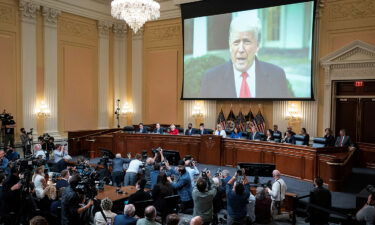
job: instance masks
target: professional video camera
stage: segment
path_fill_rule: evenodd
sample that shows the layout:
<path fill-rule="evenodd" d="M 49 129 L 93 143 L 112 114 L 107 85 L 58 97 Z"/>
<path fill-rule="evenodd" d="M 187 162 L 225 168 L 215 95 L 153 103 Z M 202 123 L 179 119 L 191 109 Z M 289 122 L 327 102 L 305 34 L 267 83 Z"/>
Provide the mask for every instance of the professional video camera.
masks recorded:
<path fill-rule="evenodd" d="M 28 158 L 24 158 L 16 160 L 16 164 L 15 165 L 20 173 L 26 170 L 32 170 L 37 167 L 39 167 L 46 164 L 46 160 L 38 158 L 30 157 Z"/>
<path fill-rule="evenodd" d="M 75 189 L 78 193 L 83 194 L 88 198 L 90 199 L 94 199 L 98 192 L 98 190 L 103 190 L 104 188 L 104 182 L 100 181 L 99 178 L 99 174 L 94 171 L 89 174 L 81 174 L 81 180 L 75 188 Z"/>
<path fill-rule="evenodd" d="M 366 185 L 366 190 L 373 195 L 375 195 L 375 186 L 373 185 L 368 185 L 367 187 Z"/>
<path fill-rule="evenodd" d="M 48 133 L 46 133 L 42 134 L 42 135 L 38 137 L 38 140 L 43 140 L 44 142 L 48 142 L 51 137 Z"/>
<path fill-rule="evenodd" d="M 222 173 L 222 169 L 220 168 L 218 168 L 214 175 L 216 177 L 220 177 Z"/>
<path fill-rule="evenodd" d="M 0 114 L 0 119 L 3 123 L 8 122 L 12 120 L 13 120 L 13 116 L 10 115 L 12 114 L 6 113 L 2 112 L 4 113 Z"/>

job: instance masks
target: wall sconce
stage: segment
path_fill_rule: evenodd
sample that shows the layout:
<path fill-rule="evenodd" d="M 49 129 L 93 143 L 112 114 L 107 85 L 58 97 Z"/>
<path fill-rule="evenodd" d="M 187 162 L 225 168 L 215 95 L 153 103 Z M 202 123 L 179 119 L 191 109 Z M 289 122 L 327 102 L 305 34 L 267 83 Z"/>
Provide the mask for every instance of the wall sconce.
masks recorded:
<path fill-rule="evenodd" d="M 41 102 L 37 108 L 36 110 L 36 114 L 38 118 L 46 118 L 50 117 L 51 113 L 50 109 L 49 108 L 44 101 L 41 101 Z"/>
<path fill-rule="evenodd" d="M 201 104 L 195 104 L 193 107 L 192 112 L 192 116 L 195 118 L 203 118 L 204 115 L 202 109 Z"/>
<path fill-rule="evenodd" d="M 122 114 L 126 116 L 129 116 L 133 114 L 133 107 L 127 102 L 126 101 L 122 108 L 121 113 Z"/>
<path fill-rule="evenodd" d="M 288 106 L 288 110 L 286 119 L 289 120 L 300 120 L 301 118 L 301 114 L 299 109 L 297 105 L 298 104 L 292 103 Z"/>

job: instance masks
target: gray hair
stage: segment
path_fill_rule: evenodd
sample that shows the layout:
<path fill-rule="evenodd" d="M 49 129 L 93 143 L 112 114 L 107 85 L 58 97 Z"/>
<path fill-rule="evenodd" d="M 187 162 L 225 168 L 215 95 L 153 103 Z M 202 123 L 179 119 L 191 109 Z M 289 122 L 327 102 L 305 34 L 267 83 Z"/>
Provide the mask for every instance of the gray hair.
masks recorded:
<path fill-rule="evenodd" d="M 103 210 L 111 210 L 113 205 L 113 204 L 112 200 L 108 198 L 104 198 L 101 202 L 101 206 Z"/>
<path fill-rule="evenodd" d="M 258 17 L 256 16 L 245 15 L 241 15 L 232 19 L 230 26 L 229 33 L 229 41 L 231 44 L 232 34 L 232 33 L 237 32 L 252 32 L 254 35 L 254 37 L 257 41 L 259 45 L 261 33 L 261 23 Z"/>
<path fill-rule="evenodd" d="M 230 175 L 229 171 L 225 169 L 225 170 L 222 171 L 222 175 L 226 177 Z"/>
<path fill-rule="evenodd" d="M 124 214 L 129 216 L 132 217 L 134 216 L 135 212 L 135 206 L 132 204 L 127 204 L 129 205 L 125 205 L 124 210 Z"/>
<path fill-rule="evenodd" d="M 116 158 L 121 158 L 121 154 L 119 153 L 117 153 L 116 156 Z"/>

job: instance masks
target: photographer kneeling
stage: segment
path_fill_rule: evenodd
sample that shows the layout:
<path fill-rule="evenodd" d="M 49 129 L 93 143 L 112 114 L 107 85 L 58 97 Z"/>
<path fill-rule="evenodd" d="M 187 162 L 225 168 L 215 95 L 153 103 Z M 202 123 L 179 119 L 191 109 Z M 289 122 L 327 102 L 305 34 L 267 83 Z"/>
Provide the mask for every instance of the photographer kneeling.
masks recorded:
<path fill-rule="evenodd" d="M 61 224 L 64 225 L 68 225 L 79 224 L 80 218 L 80 214 L 81 214 L 90 208 L 93 204 L 93 200 L 89 200 L 87 204 L 85 205 L 82 204 L 85 200 L 83 195 L 76 190 L 77 185 L 78 185 L 81 180 L 81 179 L 80 175 L 76 174 L 71 177 L 69 181 L 69 186 L 65 188 L 62 198 L 61 209 Z"/>

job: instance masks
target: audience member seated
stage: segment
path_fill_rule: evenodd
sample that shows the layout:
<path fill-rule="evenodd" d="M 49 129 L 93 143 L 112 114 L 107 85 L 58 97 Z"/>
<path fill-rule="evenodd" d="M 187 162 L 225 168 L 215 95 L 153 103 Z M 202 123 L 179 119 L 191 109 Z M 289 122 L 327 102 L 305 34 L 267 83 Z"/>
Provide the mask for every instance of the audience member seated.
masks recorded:
<path fill-rule="evenodd" d="M 160 212 L 162 216 L 164 216 L 169 212 L 167 202 L 165 199 L 165 197 L 173 195 L 173 188 L 170 182 L 168 181 L 167 176 L 164 172 L 160 172 L 160 173 L 157 178 L 157 184 L 153 187 L 152 192 L 152 196 L 154 200 L 154 205 L 158 212 Z"/>
<path fill-rule="evenodd" d="M 261 140 L 261 136 L 260 132 L 257 131 L 256 126 L 251 126 L 251 133 L 249 135 L 249 140 Z"/>
<path fill-rule="evenodd" d="M 137 218 L 133 217 L 135 216 L 135 208 L 133 204 L 128 204 L 124 206 L 124 213 L 123 215 L 121 214 L 115 216 L 114 221 L 114 225 L 136 225 L 137 223 Z"/>
<path fill-rule="evenodd" d="M 267 194 L 266 189 L 265 189 L 262 187 L 258 187 L 256 190 L 256 197 L 255 208 L 256 222 L 262 224 L 266 224 L 270 223 L 272 219 L 271 212 L 271 205 L 272 201 L 269 195 Z"/>
<path fill-rule="evenodd" d="M 57 143 L 56 148 L 53 152 L 54 160 L 55 163 L 57 163 L 61 160 L 69 160 L 73 159 L 69 156 L 67 148 L 65 148 L 65 146 L 58 144 Z"/>
<path fill-rule="evenodd" d="M 47 185 L 44 175 L 44 167 L 42 166 L 37 168 L 36 168 L 33 176 L 32 177 L 32 181 L 34 184 L 36 197 L 40 199 L 43 199 L 45 194 L 44 191 Z"/>
<path fill-rule="evenodd" d="M 209 134 L 207 130 L 205 129 L 204 124 L 205 123 L 200 123 L 199 128 L 199 133 L 198 134 L 200 135 Z"/>
<path fill-rule="evenodd" d="M 193 135 L 194 133 L 193 132 L 192 123 L 190 123 L 189 122 L 188 127 L 185 131 L 184 134 L 187 135 Z"/>
<path fill-rule="evenodd" d="M 131 157 L 130 153 L 128 153 L 127 158 L 122 158 L 121 154 L 119 153 L 117 153 L 115 157 L 112 161 L 112 174 L 111 172 L 113 186 L 115 186 L 119 187 L 122 185 L 124 177 L 124 170 L 125 164 L 130 163 L 131 161 Z"/>
<path fill-rule="evenodd" d="M 287 130 L 284 134 L 284 138 L 286 135 L 287 131 L 289 131 L 292 135 L 293 136 L 297 134 L 293 131 L 291 126 L 289 126 L 288 125 Z"/>
<path fill-rule="evenodd" d="M 324 137 L 326 140 L 326 145 L 329 146 L 335 146 L 335 138 L 334 138 L 332 130 L 330 128 L 326 128 L 325 131 L 325 133 Z"/>
<path fill-rule="evenodd" d="M 190 222 L 190 225 L 203 225 L 203 221 L 201 217 L 200 216 L 196 216 L 192 218 Z"/>
<path fill-rule="evenodd" d="M 49 212 L 52 202 L 56 200 L 57 198 L 57 191 L 55 186 L 53 185 L 48 185 L 44 190 L 44 198 L 39 201 L 39 209 L 43 212 Z"/>
<path fill-rule="evenodd" d="M 139 127 L 137 131 L 136 129 L 136 133 L 148 133 L 147 128 L 144 127 L 143 123 L 139 123 L 139 126 L 138 124 Z"/>
<path fill-rule="evenodd" d="M 248 199 L 250 195 L 250 187 L 246 176 L 242 176 L 241 180 L 241 175 L 237 172 L 229 181 L 226 188 L 227 206 L 228 215 L 227 220 L 227 225 L 231 225 L 235 223 L 240 224 L 246 224 L 247 218 L 247 209 Z"/>
<path fill-rule="evenodd" d="M 193 216 L 200 216 L 202 219 L 204 223 L 209 223 L 212 221 L 213 217 L 213 200 L 217 192 L 216 186 L 212 179 L 211 180 L 211 175 L 210 171 L 206 171 L 206 176 L 208 177 L 202 177 L 198 178 L 198 179 L 192 193 L 192 197 L 194 202 L 194 207 Z M 207 179 L 208 181 L 209 179 L 210 185 L 209 186 Z"/>
<path fill-rule="evenodd" d="M 356 220 L 360 222 L 364 222 L 367 225 L 374 225 L 375 221 L 375 198 L 374 193 L 373 193 L 368 196 L 368 199 L 365 205 L 357 212 L 356 216 Z"/>
<path fill-rule="evenodd" d="M 346 130 L 344 129 L 340 129 L 339 133 L 340 135 L 341 136 L 337 137 L 335 144 L 336 147 L 347 147 L 352 145 L 352 143 L 350 138 L 351 137 L 346 135 Z"/>
<path fill-rule="evenodd" d="M 242 132 L 238 132 L 238 128 L 236 126 L 233 131 L 230 135 L 230 138 L 236 139 L 240 139 L 242 136 Z"/>
<path fill-rule="evenodd" d="M 180 197 L 181 201 L 181 211 L 183 212 L 189 209 L 193 208 L 192 191 L 191 181 L 190 176 L 187 172 L 184 165 L 179 165 L 178 167 L 178 171 L 179 175 L 178 179 L 173 182 L 172 181 L 170 177 L 168 177 L 169 182 L 171 182 L 173 187 L 177 192 Z"/>
<path fill-rule="evenodd" d="M 177 130 L 174 124 L 171 124 L 170 127 L 170 131 L 168 133 L 171 135 L 178 135 L 179 133 L 178 128 Z"/>
<path fill-rule="evenodd" d="M 70 175 L 69 170 L 66 169 L 61 172 L 61 177 L 58 181 L 57 179 L 56 185 L 56 189 L 59 190 L 61 188 L 69 186 L 69 181 L 68 183 Z"/>
<path fill-rule="evenodd" d="M 105 198 L 101 200 L 100 207 L 102 208 L 104 215 L 107 218 L 104 218 L 102 212 L 100 211 L 96 212 L 95 215 L 94 219 L 95 225 L 102 225 L 113 224 L 114 219 L 117 214 L 112 212 L 111 210 L 113 205 L 112 201 L 108 198 Z"/>
<path fill-rule="evenodd" d="M 151 196 L 149 192 L 145 192 L 146 179 L 141 179 L 137 181 L 136 185 L 136 189 L 137 191 L 133 194 L 129 196 L 128 201 L 130 204 L 134 204 L 136 202 L 150 200 L 151 198 Z"/>
<path fill-rule="evenodd" d="M 131 161 L 125 175 L 124 182 L 124 186 L 130 186 L 128 185 L 134 186 L 136 182 L 137 178 L 137 176 L 140 166 L 143 164 L 141 160 L 142 159 L 142 155 L 138 153 L 137 153 L 135 157 L 135 159 L 131 160 Z"/>
<path fill-rule="evenodd" d="M 271 129 L 267 129 L 266 134 L 266 141 L 274 141 L 273 132 Z"/>
<path fill-rule="evenodd" d="M 65 187 L 61 187 L 60 189 L 57 189 L 57 199 L 52 202 L 50 206 L 50 213 L 53 217 L 58 218 L 60 218 L 61 210 L 61 200 L 63 193 L 65 189 Z"/>
<path fill-rule="evenodd" d="M 171 214 L 167 216 L 166 221 L 166 225 L 178 225 L 180 220 L 179 216 L 176 214 Z"/>
<path fill-rule="evenodd" d="M 8 146 L 8 149 L 5 156 L 9 161 L 14 161 L 20 158 L 20 157 L 19 153 L 14 150 L 15 149 L 10 146 Z"/>
<path fill-rule="evenodd" d="M 280 134 L 280 138 L 282 138 L 282 134 L 281 131 L 278 130 L 278 125 L 275 124 L 273 127 L 274 128 L 273 131 L 274 136 L 276 134 Z"/>
<path fill-rule="evenodd" d="M 214 133 L 214 135 L 221 136 L 224 138 L 226 138 L 226 133 L 224 129 L 222 127 L 220 123 L 219 125 L 218 123 L 217 128 Z"/>
<path fill-rule="evenodd" d="M 323 187 L 323 180 L 318 177 L 314 179 L 314 188 L 310 193 L 309 203 L 325 208 L 328 210 L 331 208 L 331 195 L 330 191 Z M 326 212 L 320 210 L 313 207 L 309 207 L 308 210 L 308 217 L 305 222 L 310 222 L 310 224 L 328 224 L 330 214 Z"/>
<path fill-rule="evenodd" d="M 155 221 L 157 213 L 156 214 L 156 210 L 154 206 L 149 206 L 145 209 L 144 216 L 145 214 L 145 218 L 142 218 L 137 221 L 137 225 L 161 225 L 161 224 Z"/>
<path fill-rule="evenodd" d="M 37 216 L 33 217 L 30 221 L 30 225 L 47 225 L 49 224 L 47 220 L 44 217 L 40 216 Z"/>
<path fill-rule="evenodd" d="M 40 144 L 35 144 L 34 147 L 34 156 L 35 158 L 46 159 L 46 155 Z"/>
<path fill-rule="evenodd" d="M 284 139 L 284 142 L 290 144 L 295 144 L 295 138 L 291 131 L 287 130 L 289 131 L 286 131 L 286 135 Z"/>
<path fill-rule="evenodd" d="M 275 216 L 281 214 L 281 207 L 285 198 L 286 190 L 287 190 L 287 186 L 285 182 L 281 177 L 281 175 L 280 171 L 276 170 L 275 169 L 272 173 L 274 180 L 274 182 L 271 189 L 269 188 L 266 189 L 267 191 L 270 195 L 272 200 L 271 207 L 271 212 L 273 216 Z"/>
<path fill-rule="evenodd" d="M 301 128 L 301 132 L 300 135 L 304 136 L 303 145 L 307 145 L 307 146 L 309 145 L 310 137 L 306 130 L 306 128 Z"/>
<path fill-rule="evenodd" d="M 163 129 L 160 125 L 160 123 L 156 123 L 156 126 L 153 132 L 153 133 L 158 134 L 163 134 L 164 132 L 164 127 Z"/>

